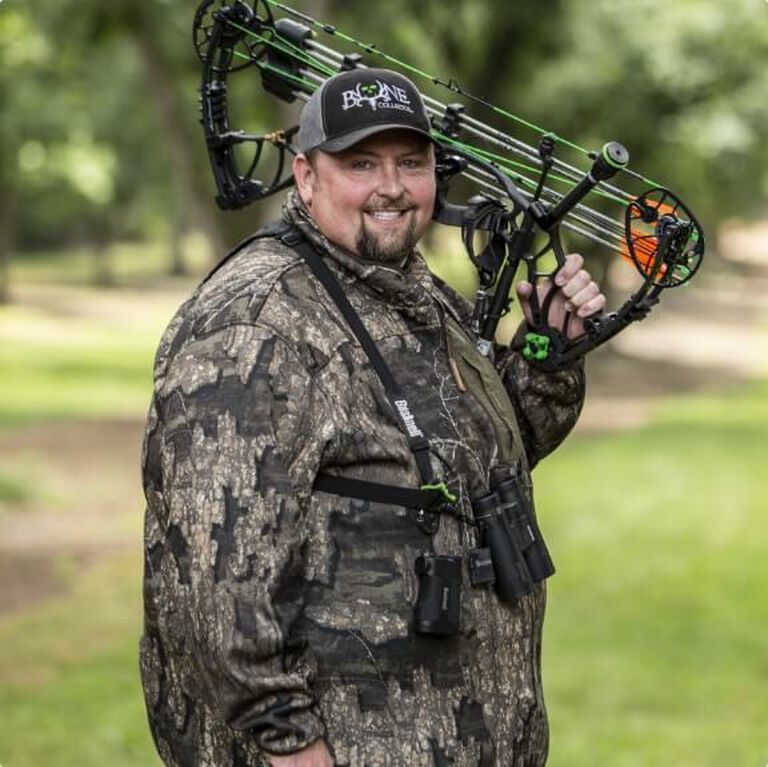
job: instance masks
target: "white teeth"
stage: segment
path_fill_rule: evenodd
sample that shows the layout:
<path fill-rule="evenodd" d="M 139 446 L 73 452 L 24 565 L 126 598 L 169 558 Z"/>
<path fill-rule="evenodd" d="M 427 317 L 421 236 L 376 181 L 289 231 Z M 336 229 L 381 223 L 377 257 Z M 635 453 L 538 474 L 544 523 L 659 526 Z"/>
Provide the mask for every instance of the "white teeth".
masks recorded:
<path fill-rule="evenodd" d="M 380 220 L 391 221 L 396 219 L 403 215 L 405 211 L 395 210 L 394 211 L 388 210 L 382 211 L 370 211 L 369 214 L 375 218 Z"/>

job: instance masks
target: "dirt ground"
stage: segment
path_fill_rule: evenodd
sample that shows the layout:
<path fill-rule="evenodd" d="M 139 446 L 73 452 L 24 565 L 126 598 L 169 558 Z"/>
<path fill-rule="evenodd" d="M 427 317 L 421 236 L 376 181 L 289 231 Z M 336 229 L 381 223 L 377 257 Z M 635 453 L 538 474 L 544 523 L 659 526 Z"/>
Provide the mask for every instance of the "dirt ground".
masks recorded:
<path fill-rule="evenodd" d="M 40 497 L 0 516 L 0 613 L 28 608 L 47 596 L 65 592 L 73 574 L 83 567 L 123 550 L 133 549 L 140 558 L 141 524 L 141 497 L 139 468 L 142 424 L 139 420 L 81 421 L 33 425 L 0 439 L 0 463 L 23 454 L 33 461 L 47 487 Z"/>
<path fill-rule="evenodd" d="M 35 501 L 0 515 L 0 615 L 30 608 L 43 599 L 66 592 L 73 572 L 119 551 L 133 550 L 140 560 L 142 507 L 139 470 L 142 423 L 139 419 L 66 422 L 30 426 L 0 437 L 0 463 L 26 453 L 35 462 L 46 485 Z M 608 349 L 595 352 L 589 360 L 589 394 L 578 430 L 583 433 L 638 427 L 644 423 L 659 396 L 727 387 L 768 372 L 768 272 L 755 269 L 736 275 L 714 277 L 696 290 L 679 290 L 667 298 L 653 316 L 622 333 Z M 40 297 L 30 293 L 20 300 L 38 302 Z"/>

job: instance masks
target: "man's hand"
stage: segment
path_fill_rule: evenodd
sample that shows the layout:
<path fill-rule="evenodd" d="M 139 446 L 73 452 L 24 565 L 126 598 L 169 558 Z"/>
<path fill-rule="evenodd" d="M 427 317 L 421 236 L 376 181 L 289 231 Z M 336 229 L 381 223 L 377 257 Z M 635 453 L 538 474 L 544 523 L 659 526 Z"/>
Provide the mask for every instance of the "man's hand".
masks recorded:
<path fill-rule="evenodd" d="M 316 741 L 309 746 L 296 753 L 284 756 L 270 756 L 270 763 L 271 767 L 334 767 L 334 762 L 323 739 Z"/>
<path fill-rule="evenodd" d="M 583 268 L 584 260 L 580 254 L 570 254 L 557 272 L 555 278 L 556 292 L 552 300 L 546 320 L 548 325 L 556 329 L 562 329 L 567 311 L 574 314 L 568 325 L 567 338 L 575 338 L 584 332 L 583 319 L 603 310 L 606 305 L 606 298 L 588 272 Z M 533 290 L 530 283 L 521 281 L 516 288 L 522 310 L 527 321 L 532 321 L 529 299 Z M 551 282 L 544 280 L 540 280 L 537 290 L 539 302 L 543 302 L 551 287 Z"/>

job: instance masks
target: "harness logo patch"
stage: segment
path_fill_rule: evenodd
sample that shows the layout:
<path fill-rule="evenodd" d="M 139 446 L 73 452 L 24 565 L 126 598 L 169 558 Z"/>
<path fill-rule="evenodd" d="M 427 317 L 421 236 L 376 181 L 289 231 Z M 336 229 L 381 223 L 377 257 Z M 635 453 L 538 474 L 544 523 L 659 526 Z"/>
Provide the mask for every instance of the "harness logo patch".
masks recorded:
<path fill-rule="evenodd" d="M 411 103 L 405 90 L 399 87 L 376 80 L 376 82 L 367 84 L 358 83 L 355 88 L 342 92 L 342 107 L 344 111 L 354 108 L 367 106 L 373 111 L 380 109 L 396 109 L 406 111 L 413 114 Z"/>
<path fill-rule="evenodd" d="M 417 426 L 413 415 L 406 400 L 395 400 L 394 403 L 402 420 L 407 432 L 410 437 L 424 437 L 423 433 Z"/>

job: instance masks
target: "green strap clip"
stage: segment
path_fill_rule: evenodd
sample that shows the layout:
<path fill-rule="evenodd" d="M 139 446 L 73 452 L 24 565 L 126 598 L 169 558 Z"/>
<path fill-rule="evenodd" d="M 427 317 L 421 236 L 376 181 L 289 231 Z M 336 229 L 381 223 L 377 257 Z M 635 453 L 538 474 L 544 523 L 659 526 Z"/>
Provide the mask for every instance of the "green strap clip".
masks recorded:
<path fill-rule="evenodd" d="M 545 335 L 530 332 L 525 335 L 526 342 L 522 351 L 523 355 L 526 359 L 544 360 L 549 356 L 550 344 L 550 338 Z"/>
<path fill-rule="evenodd" d="M 458 498 L 455 494 L 451 493 L 445 482 L 441 482 L 439 483 L 421 485 L 421 490 L 437 490 L 442 494 L 445 501 L 452 504 L 457 502 Z"/>

